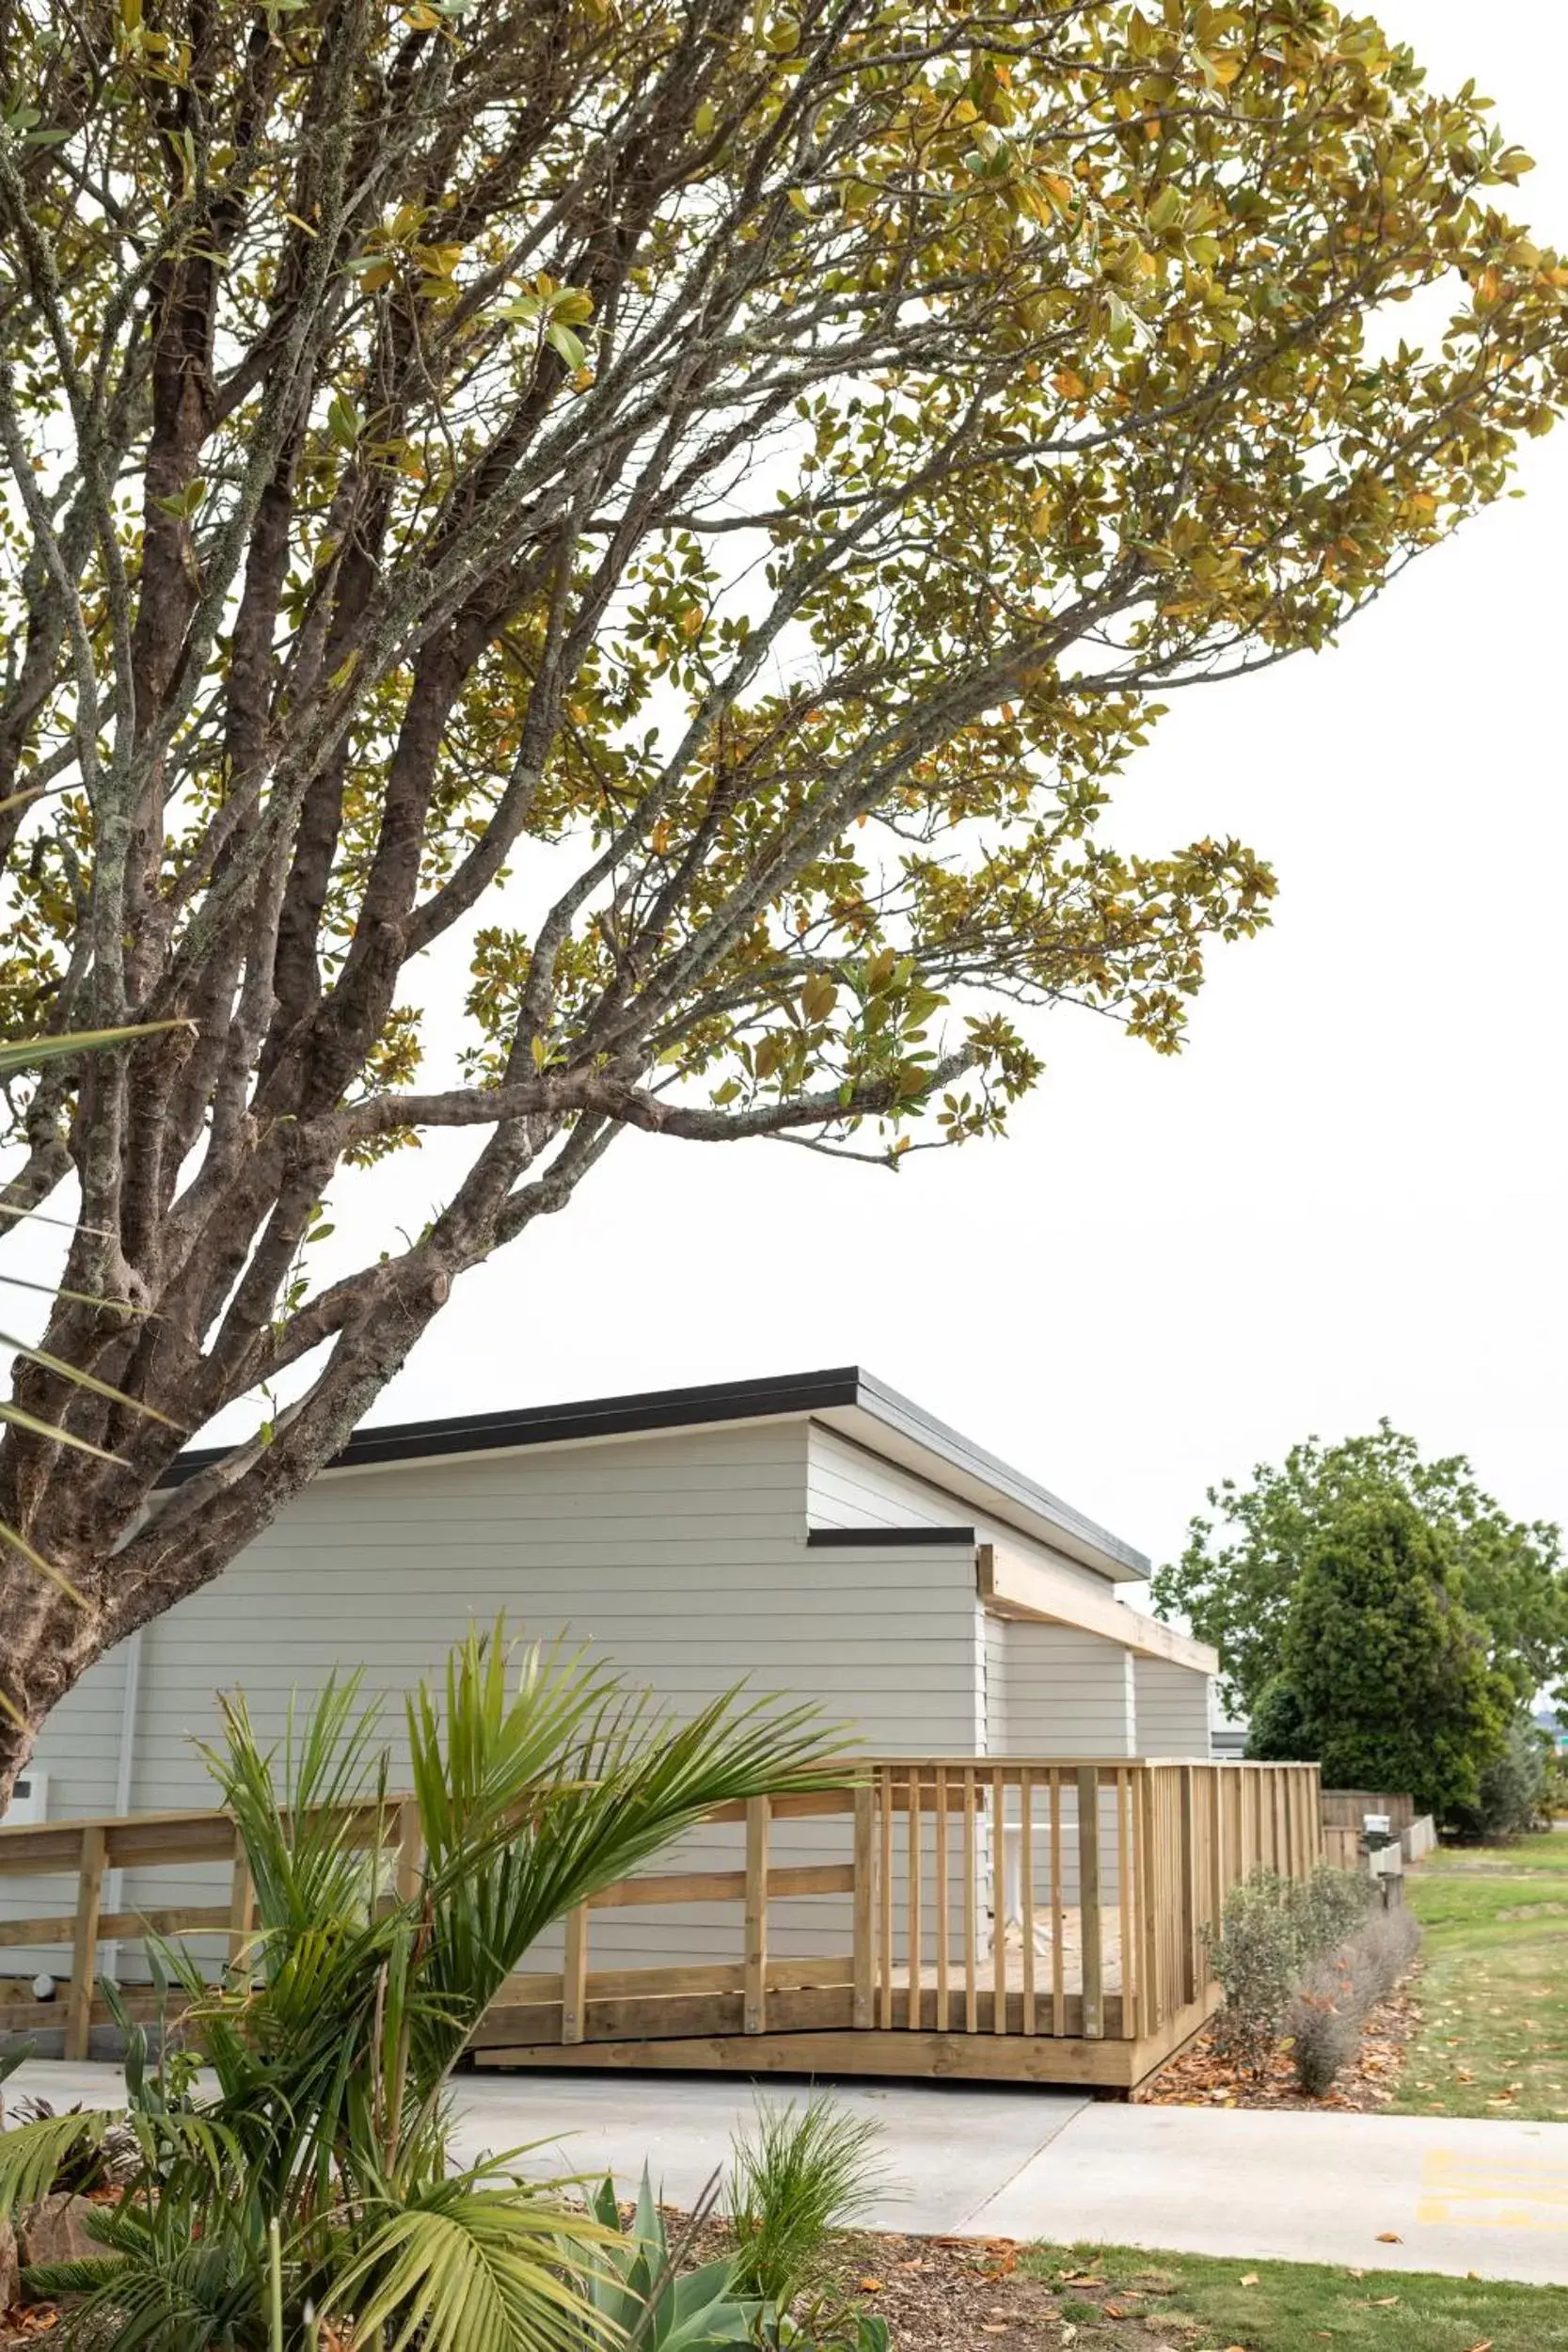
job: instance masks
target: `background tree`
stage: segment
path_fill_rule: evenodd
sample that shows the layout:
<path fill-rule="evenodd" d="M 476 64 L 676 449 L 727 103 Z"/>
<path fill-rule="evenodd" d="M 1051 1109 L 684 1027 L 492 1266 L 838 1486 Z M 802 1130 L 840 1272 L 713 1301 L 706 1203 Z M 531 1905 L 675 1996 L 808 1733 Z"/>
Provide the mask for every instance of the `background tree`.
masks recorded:
<path fill-rule="evenodd" d="M 626 1128 L 720 1141 L 778 1136 L 879 1158 L 993 1133 L 1040 1067 L 1014 1009 L 1076 1000 L 1173 1049 L 1210 941 L 1255 930 L 1274 884 L 1245 847 L 1205 838 L 1154 859 L 1117 853 L 1096 833 L 1110 782 L 1158 710 L 1157 697 L 1322 647 L 1412 559 L 1505 487 L 1514 437 L 1549 426 L 1563 389 L 1565 270 L 1513 225 L 1497 191 L 1526 168 L 1472 94 L 1432 95 L 1408 53 L 1323 0 L 1002 2 L 976 18 L 942 0 L 0 0 L 0 453 L 10 479 L 0 543 L 0 798 L 13 924 L 6 1002 L 17 1027 L 180 1024 L 14 1095 L 14 1208 L 65 1187 L 75 1227 L 46 1348 L 176 1424 L 24 1366 L 22 1405 L 102 1451 L 91 1459 L 13 1425 L 0 1444 L 0 1518 L 76 1596 L 12 1550 L 0 1576 L 0 1798 L 45 1712 L 103 1647 L 218 1571 L 340 1447 L 468 1269 L 555 1211 Z M 316 1287 L 302 1258 L 338 1174 L 438 1129 L 472 1131 L 474 1151 L 426 1230 Z M 182 1438 L 262 1387 L 285 1401 L 256 1436 L 149 1510 Z M 445 975 L 472 966 L 461 1023 Z"/>
<path fill-rule="evenodd" d="M 1195 1516 L 1181 1559 L 1157 1572 L 1150 1588 L 1157 1613 L 1182 1618 L 1219 1650 L 1226 1702 L 1238 1713 L 1257 1714 L 1267 1686 L 1280 1672 L 1296 1588 L 1316 1542 L 1347 1501 L 1405 1502 L 1441 1537 L 1455 1590 L 1484 1629 L 1490 1661 L 1506 1676 L 1521 1707 L 1568 1670 L 1568 1575 L 1556 1525 L 1517 1521 L 1477 1486 L 1467 1459 L 1460 1454 L 1423 1462 L 1417 1442 L 1383 1420 L 1375 1432 L 1325 1446 L 1314 1437 L 1292 1449 L 1282 1467 L 1258 1465 L 1250 1488 L 1227 1479 L 1206 1492 L 1211 1517 Z"/>
<path fill-rule="evenodd" d="M 1336 1503 L 1312 1538 L 1285 1624 L 1279 1674 L 1261 1692 L 1247 1754 L 1319 1760 L 1326 1787 L 1411 1793 L 1418 1808 L 1447 1821 L 1479 1803 L 1483 1774 L 1504 1756 L 1513 1695 L 1506 1677 L 1488 1664 L 1485 1630 L 1462 1604 L 1446 1538 L 1413 1505 L 1396 1498 L 1354 1498 Z"/>

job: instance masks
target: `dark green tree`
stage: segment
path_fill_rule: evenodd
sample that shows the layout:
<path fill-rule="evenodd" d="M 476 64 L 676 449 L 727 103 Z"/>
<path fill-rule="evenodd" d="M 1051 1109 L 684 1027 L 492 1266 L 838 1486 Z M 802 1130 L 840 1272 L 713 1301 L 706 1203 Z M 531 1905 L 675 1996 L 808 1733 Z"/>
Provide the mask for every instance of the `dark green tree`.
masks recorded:
<path fill-rule="evenodd" d="M 1418 1443 L 1384 1420 L 1373 1432 L 1326 1446 L 1314 1436 L 1291 1450 L 1282 1467 L 1258 1465 L 1249 1488 L 1228 1479 L 1207 1490 L 1208 1514 L 1193 1517 L 1183 1554 L 1153 1578 L 1152 1601 L 1159 1615 L 1181 1618 L 1220 1651 L 1223 1693 L 1234 1710 L 1257 1715 L 1266 1688 L 1282 1670 L 1284 1639 L 1296 1587 L 1313 1546 L 1348 1501 L 1406 1503 L 1442 1538 L 1458 1596 L 1485 1629 L 1488 1661 L 1507 1677 L 1520 1704 L 1568 1677 L 1568 1577 L 1557 1525 L 1518 1521 L 1479 1486 L 1465 1455 L 1423 1461 Z"/>
<path fill-rule="evenodd" d="M 1478 1804 L 1483 1776 L 1504 1753 L 1514 1697 L 1507 1675 L 1489 1663 L 1487 1630 L 1464 1605 L 1450 1541 L 1407 1500 L 1352 1496 L 1336 1507 L 1315 1534 L 1291 1598 L 1281 1644 L 1281 1668 L 1263 1694 L 1248 1752 L 1318 1759 L 1327 1786 L 1410 1792 L 1420 1809 L 1446 1820 Z"/>

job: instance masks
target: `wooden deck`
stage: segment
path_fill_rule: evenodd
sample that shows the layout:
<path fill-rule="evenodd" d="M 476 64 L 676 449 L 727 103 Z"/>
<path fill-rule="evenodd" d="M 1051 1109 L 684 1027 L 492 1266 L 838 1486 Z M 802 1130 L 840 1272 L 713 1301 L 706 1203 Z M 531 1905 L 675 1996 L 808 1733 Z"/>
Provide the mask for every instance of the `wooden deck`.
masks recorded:
<path fill-rule="evenodd" d="M 1132 2087 L 1199 2027 L 1215 2004 L 1205 1940 L 1229 1887 L 1259 1865 L 1303 1877 L 1323 1855 L 1318 1768 L 1223 1763 L 949 1757 L 847 1763 L 842 1787 L 721 1809 L 699 1832 L 693 1867 L 648 1872 L 609 1887 L 566 1919 L 558 1956 L 514 1978 L 476 2036 L 475 2062 L 486 2067 L 690 2068 L 761 2073 L 948 2076 Z M 237 1955 L 252 1922 L 250 1888 L 227 1815 L 195 1812 L 0 1830 L 0 1875 L 73 1879 L 73 1905 L 0 1926 L 0 1948 L 58 1947 L 71 1955 L 63 2013 L 67 2056 L 85 2056 L 90 2026 L 109 2017 L 94 1992 L 98 1947 L 155 1931 Z M 228 1899 L 147 1915 L 101 1908 L 106 1872 L 177 1866 L 223 1869 Z M 405 1800 L 346 1816 L 345 1835 L 405 1874 L 417 1869 L 417 1823 Z M 61 2026 L 62 2008 L 22 1999 L 0 2005 L 0 2032 Z M 133 2013 L 151 2008 L 150 1994 L 131 1994 Z"/>

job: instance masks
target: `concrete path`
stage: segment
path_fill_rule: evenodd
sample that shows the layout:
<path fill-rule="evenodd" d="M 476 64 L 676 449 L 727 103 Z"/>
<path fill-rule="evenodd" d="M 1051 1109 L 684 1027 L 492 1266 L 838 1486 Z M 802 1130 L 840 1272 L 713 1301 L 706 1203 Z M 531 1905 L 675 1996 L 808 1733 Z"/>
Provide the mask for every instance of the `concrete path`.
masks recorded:
<path fill-rule="evenodd" d="M 851 2111 L 878 2119 L 884 2133 L 887 2182 L 868 2225 L 905 2233 L 1101 2242 L 1250 2258 L 1327 2262 L 1360 2268 L 1423 2269 L 1568 2286 L 1568 2124 L 1141 2106 L 1089 2102 L 1069 2092 L 947 2085 L 856 2085 L 837 2092 Z M 720 2077 L 535 2074 L 467 2076 L 458 2081 L 459 2149 L 467 2156 L 532 2144 L 523 2169 L 540 2177 L 613 2173 L 626 2191 L 634 2188 L 644 2161 L 671 2202 L 689 2203 L 727 2156 L 732 2133 L 754 2112 L 752 2089 Z M 117 2099 L 120 2079 L 115 2067 L 31 2062 L 7 2087 L 8 2098 L 39 2090 L 55 2105 Z M 763 2095 L 785 2099 L 800 2091 L 770 2083 Z"/>
<path fill-rule="evenodd" d="M 969 2227 L 999 2236 L 1114 2241 L 1154 2249 L 1437 2272 L 1568 2285 L 1568 2124 L 1345 2114 L 1177 2108 L 1094 2104 L 977 2211 Z"/>

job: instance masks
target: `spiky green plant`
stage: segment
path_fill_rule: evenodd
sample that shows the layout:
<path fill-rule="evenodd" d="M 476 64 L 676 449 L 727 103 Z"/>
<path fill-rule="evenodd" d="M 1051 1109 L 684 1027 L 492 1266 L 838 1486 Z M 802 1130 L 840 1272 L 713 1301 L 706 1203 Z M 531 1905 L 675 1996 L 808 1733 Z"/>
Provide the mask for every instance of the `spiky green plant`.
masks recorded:
<path fill-rule="evenodd" d="M 828 2093 L 816 2093 L 802 2107 L 759 2100 L 753 2125 L 735 2137 L 728 2197 L 737 2278 L 742 2289 L 784 2312 L 815 2281 L 831 2229 L 848 2226 L 863 2215 L 875 2196 L 881 2169 L 877 2153 L 880 2133 L 877 2122 L 854 2117 Z"/>
<path fill-rule="evenodd" d="M 645 2168 L 629 2224 L 623 2231 L 613 2179 L 606 2177 L 593 2202 L 593 2214 L 606 2234 L 603 2249 L 591 2272 L 586 2298 L 591 2314 L 583 2352 L 609 2341 L 635 2347 L 635 2352 L 742 2352 L 772 2334 L 765 2304 L 738 2290 L 734 2258 L 722 2258 L 685 2270 L 680 2258 L 711 2211 L 717 2175 L 691 2216 L 682 2242 L 673 2248 Z"/>
<path fill-rule="evenodd" d="M 103 2254 L 37 2280 L 44 2290 L 85 2294 L 78 2331 L 112 2310 L 122 2352 L 269 2352 L 269 2231 L 277 2224 L 285 2352 L 311 2345 L 312 2314 L 351 2316 L 359 2352 L 537 2352 L 580 2344 L 595 2324 L 580 2285 L 605 2241 L 602 2225 L 515 2178 L 521 2149 L 455 2169 L 450 2159 L 449 2080 L 486 2010 L 528 1948 L 553 1920 L 641 1864 L 714 1807 L 765 1792 L 820 1786 L 832 1742 L 809 1713 L 720 1699 L 689 1723 L 673 1723 L 583 1658 L 526 1652 L 514 1675 L 504 1624 L 453 1651 L 440 1701 L 423 1688 L 408 1703 L 408 1732 L 424 1858 L 420 1883 L 406 1895 L 382 1893 L 349 1826 L 348 1807 L 385 1803 L 388 1770 L 375 1706 L 360 1707 L 356 1677 L 333 1681 L 291 1727 L 281 1756 L 261 1746 L 241 1698 L 226 1705 L 223 1741 L 208 1759 L 237 1825 L 256 1892 L 258 1930 L 224 1983 L 211 1988 L 182 1951 L 163 1946 L 159 1963 L 188 2001 L 182 2050 L 150 2065 L 144 2037 L 128 2024 L 126 2086 L 142 2164 L 124 2199 L 98 2222 Z M 55 2116 L 0 2137 L 0 2214 L 41 2194 L 63 2161 L 103 2134 L 105 2118 Z M 216 2075 L 214 2091 L 198 2090 L 190 2066 L 197 2057 Z"/>

